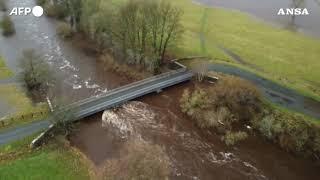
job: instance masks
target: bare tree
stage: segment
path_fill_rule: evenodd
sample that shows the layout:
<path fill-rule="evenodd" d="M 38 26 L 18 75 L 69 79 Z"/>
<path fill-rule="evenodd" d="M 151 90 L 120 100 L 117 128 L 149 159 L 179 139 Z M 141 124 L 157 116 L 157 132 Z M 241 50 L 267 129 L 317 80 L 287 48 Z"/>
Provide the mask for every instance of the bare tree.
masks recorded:
<path fill-rule="evenodd" d="M 80 0 L 61 0 L 62 2 L 66 7 L 68 12 L 69 20 L 70 25 L 73 29 L 75 31 L 79 30 L 80 20 L 81 15 L 82 11 L 82 1 Z"/>
<path fill-rule="evenodd" d="M 305 6 L 305 0 L 292 0 L 291 5 L 291 7 L 296 9 L 297 8 L 304 8 Z M 296 19 L 296 15 L 292 14 L 294 15 L 291 15 L 290 25 L 289 23 L 289 25 L 291 29 L 296 30 L 296 22 L 295 24 Z"/>
<path fill-rule="evenodd" d="M 114 32 L 116 37 L 121 43 L 126 52 L 129 50 L 132 54 L 132 63 L 141 64 L 149 63 L 157 70 L 163 61 L 168 48 L 176 43 L 180 36 L 182 31 L 180 20 L 182 13 L 180 9 L 174 7 L 169 3 L 163 1 L 159 2 L 153 1 L 130 1 L 120 8 L 115 27 L 118 31 Z M 154 60 L 145 57 L 150 57 L 155 58 Z M 147 60 L 153 62 L 144 62 Z"/>
<path fill-rule="evenodd" d="M 62 106 L 59 106 L 55 108 L 55 109 L 51 114 L 49 119 L 52 124 L 54 125 L 54 129 L 53 133 L 56 134 L 60 134 L 66 136 L 68 136 L 75 128 L 73 122 L 73 121 L 75 118 L 75 111 L 66 109 Z"/>
<path fill-rule="evenodd" d="M 203 81 L 208 72 L 208 65 L 207 61 L 202 61 L 198 63 L 197 64 L 193 69 L 194 72 L 195 70 L 195 72 L 197 76 L 196 76 L 198 81 L 201 82 Z"/>
<path fill-rule="evenodd" d="M 47 96 L 50 86 L 51 85 L 55 83 L 55 79 L 53 75 L 53 73 L 49 67 L 49 66 L 45 61 L 40 55 L 36 54 L 35 50 L 31 49 L 28 49 L 23 51 L 23 55 L 20 62 L 21 71 L 20 74 L 20 79 L 32 97 L 40 98 L 44 98 Z"/>
<path fill-rule="evenodd" d="M 7 10 L 7 6 L 5 0 L 0 0 L 0 10 L 2 11 L 6 11 Z"/>
<path fill-rule="evenodd" d="M 150 3 L 148 9 L 146 17 L 150 26 L 151 32 L 151 45 L 155 54 L 159 57 L 160 63 L 164 61 L 165 55 L 167 49 L 170 45 L 174 45 L 180 37 L 182 33 L 182 27 L 181 22 L 182 10 L 173 6 L 169 3 L 164 1 L 159 2 L 161 3 L 155 4 Z"/>

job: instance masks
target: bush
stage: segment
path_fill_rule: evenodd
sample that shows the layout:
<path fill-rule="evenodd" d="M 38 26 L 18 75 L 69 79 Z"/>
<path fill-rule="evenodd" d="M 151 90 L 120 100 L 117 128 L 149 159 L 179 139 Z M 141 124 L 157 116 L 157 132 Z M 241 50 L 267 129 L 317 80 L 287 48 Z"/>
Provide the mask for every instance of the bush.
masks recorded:
<path fill-rule="evenodd" d="M 137 179 L 142 180 L 163 180 L 168 179 L 170 172 L 170 166 L 169 168 L 170 161 L 168 156 L 160 146 L 151 144 L 137 140 L 126 143 L 124 150 L 120 154 L 120 160 L 113 160 L 108 162 L 104 174 L 104 179 L 109 180 L 128 180 L 126 179 L 133 180 Z"/>
<path fill-rule="evenodd" d="M 234 120 L 234 118 L 232 114 L 228 108 L 222 106 L 220 107 L 215 107 L 213 103 L 210 99 L 210 95 L 203 89 L 198 88 L 194 92 L 190 93 L 189 89 L 186 89 L 183 93 L 180 102 L 181 111 L 185 113 L 193 119 L 196 120 L 197 124 L 200 128 L 216 128 L 220 131 L 224 132 L 226 130 L 231 128 L 231 125 Z"/>
<path fill-rule="evenodd" d="M 36 0 L 37 5 L 42 6 L 44 6 L 47 2 L 47 0 Z"/>
<path fill-rule="evenodd" d="M 275 117 L 272 115 L 267 116 L 263 117 L 261 121 L 260 120 L 256 126 L 257 128 L 262 134 L 263 135 L 269 139 L 273 139 L 277 134 L 282 132 L 283 130 L 283 128 L 280 123 L 275 121 Z"/>
<path fill-rule="evenodd" d="M 15 28 L 13 23 L 10 17 L 8 16 L 4 16 L 2 22 L 1 21 L 2 30 L 2 34 L 5 36 L 10 36 L 14 34 L 15 32 Z"/>
<path fill-rule="evenodd" d="M 261 119 L 252 120 L 252 123 L 255 129 L 258 129 L 262 134 L 264 136 L 273 141 L 278 143 L 282 148 L 288 151 L 294 152 L 298 152 L 306 154 L 312 154 L 319 157 L 320 149 L 320 128 L 318 124 L 312 123 L 312 121 L 307 119 L 304 116 L 295 114 L 291 112 L 287 112 L 278 110 L 273 110 L 269 112 Z"/>
<path fill-rule="evenodd" d="M 60 22 L 57 27 L 57 34 L 61 37 L 65 39 L 70 38 L 72 37 L 73 33 L 72 28 L 68 23 L 64 22 Z"/>
<path fill-rule="evenodd" d="M 68 13 L 68 9 L 67 11 L 66 7 L 61 4 L 56 3 L 52 4 L 49 2 L 45 4 L 44 9 L 46 13 L 47 16 L 50 17 L 56 18 L 58 19 L 62 19 L 66 17 Z"/>
<path fill-rule="evenodd" d="M 184 91 L 182 96 L 180 100 L 180 106 L 182 111 L 193 118 L 197 119 L 200 116 L 199 111 L 207 109 L 209 107 L 210 103 L 208 100 L 208 94 L 203 90 L 199 88 L 198 87 L 191 95 L 189 89 L 187 89 Z"/>
<path fill-rule="evenodd" d="M 281 115 L 277 117 L 279 121 L 281 121 L 283 132 L 278 134 L 280 143 L 281 146 L 286 149 L 291 151 L 295 151 L 299 152 L 305 150 L 306 148 L 307 142 L 309 139 L 311 134 L 310 133 L 311 128 L 310 124 L 306 121 L 297 116 L 287 117 Z"/>
<path fill-rule="evenodd" d="M 149 72 L 142 68 L 138 66 L 134 65 L 128 65 L 125 63 L 120 63 L 113 58 L 112 56 L 107 53 L 105 53 L 98 59 L 104 64 L 105 70 L 110 70 L 122 75 L 126 76 L 128 79 L 137 80 L 141 80 L 153 75 L 149 73 Z"/>
<path fill-rule="evenodd" d="M 50 68 L 46 61 L 32 49 L 28 49 L 23 51 L 23 55 L 20 62 L 21 72 L 19 73 L 20 79 L 20 80 L 24 85 L 28 91 L 29 95 L 34 98 L 36 99 L 40 99 L 45 98 L 48 94 L 49 88 L 55 83 L 55 79 L 53 73 Z"/>
<path fill-rule="evenodd" d="M 313 150 L 314 148 L 314 152 L 318 152 L 319 155 L 320 153 L 320 132 L 318 131 L 315 136 L 314 142 L 312 146 L 314 147 Z M 317 157 L 319 160 L 320 156 Z"/>
<path fill-rule="evenodd" d="M 7 11 L 7 8 L 5 0 L 0 0 L 0 10 L 3 11 Z"/>
<path fill-rule="evenodd" d="M 223 142 L 224 141 L 226 145 L 231 146 L 235 145 L 236 144 L 241 141 L 245 140 L 248 136 L 249 135 L 245 132 L 239 131 L 240 132 L 235 132 L 227 131 L 226 135 L 223 137 L 222 138 Z"/>
<path fill-rule="evenodd" d="M 247 81 L 237 77 L 231 76 L 223 76 L 213 88 L 210 88 L 210 99 L 212 100 L 215 107 L 227 107 L 235 117 L 239 120 L 250 120 L 256 116 L 260 112 L 262 108 L 261 97 L 260 93 L 254 85 Z"/>

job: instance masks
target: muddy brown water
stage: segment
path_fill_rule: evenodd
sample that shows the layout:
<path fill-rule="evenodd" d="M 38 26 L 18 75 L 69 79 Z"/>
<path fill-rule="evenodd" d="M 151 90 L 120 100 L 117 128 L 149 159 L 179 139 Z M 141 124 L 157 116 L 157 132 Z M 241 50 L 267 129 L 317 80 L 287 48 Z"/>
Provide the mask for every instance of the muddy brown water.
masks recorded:
<path fill-rule="evenodd" d="M 136 110 L 142 109 L 144 113 L 151 112 L 156 114 L 155 118 L 151 118 L 144 124 L 139 117 L 131 115 L 128 121 L 138 129 L 138 134 L 146 140 L 164 146 L 172 161 L 172 179 L 301 179 L 320 179 L 319 165 L 311 161 L 296 157 L 283 151 L 273 144 L 265 141 L 258 136 L 253 136 L 236 148 L 228 148 L 220 141 L 220 137 L 211 132 L 199 130 L 192 121 L 183 115 L 179 110 L 178 99 L 181 95 L 184 88 L 193 86 L 191 82 L 170 88 L 159 94 L 154 94 L 138 99 L 144 103 L 139 105 Z M 8 38 L 0 37 L 0 52 L 5 58 L 9 67 L 19 73 L 18 60 L 24 48 L 34 48 L 41 52 L 56 71 L 62 81 L 62 85 L 56 88 L 56 93 L 72 102 L 101 93 L 129 82 L 125 78 L 103 69 L 101 65 L 91 53 L 87 54 L 82 48 L 81 37 L 77 37 L 77 41 L 63 42 L 56 37 L 55 27 L 56 21 L 43 17 L 37 19 L 31 16 L 12 17 L 15 24 L 17 32 L 15 36 Z M 114 131 L 101 127 L 101 113 L 87 118 L 78 125 L 78 130 L 70 138 L 71 144 L 79 149 L 97 166 L 102 166 L 107 159 L 114 158 L 118 156 L 124 140 L 114 135 Z M 10 8 L 15 6 L 22 7 L 31 7 L 35 4 L 33 0 L 13 0 L 8 3 Z"/>
<path fill-rule="evenodd" d="M 248 140 L 233 148 L 227 147 L 221 142 L 220 137 L 213 132 L 201 130 L 187 117 L 180 111 L 178 101 L 184 89 L 194 87 L 193 83 L 189 82 L 167 89 L 159 94 L 155 93 L 136 100 L 141 103 L 132 102 L 138 107 L 134 107 L 140 112 L 134 113 L 131 108 L 130 113 L 124 120 L 131 123 L 134 127 L 138 136 L 147 141 L 163 146 L 170 157 L 172 174 L 170 179 L 259 179 L 288 179 L 292 180 L 317 179 L 320 177 L 320 164 L 300 157 L 295 156 L 282 150 L 275 145 L 252 132 Z M 86 119 L 78 125 L 78 131 L 70 137 L 71 144 L 78 148 L 90 158 L 98 168 L 103 166 L 106 161 L 112 158 L 117 158 L 119 152 L 125 140 L 110 134 L 111 130 L 102 126 L 101 118 L 102 112 Z M 141 117 L 141 114 L 150 114 L 154 113 L 155 117 Z"/>

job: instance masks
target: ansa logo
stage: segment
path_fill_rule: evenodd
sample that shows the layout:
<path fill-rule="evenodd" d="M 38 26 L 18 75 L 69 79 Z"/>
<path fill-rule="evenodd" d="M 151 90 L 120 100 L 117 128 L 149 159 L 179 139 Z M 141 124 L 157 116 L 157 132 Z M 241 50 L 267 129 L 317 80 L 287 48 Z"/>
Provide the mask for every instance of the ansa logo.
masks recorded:
<path fill-rule="evenodd" d="M 278 15 L 309 15 L 309 13 L 307 9 L 308 8 L 302 8 L 304 9 L 300 8 L 280 8 L 278 12 Z"/>

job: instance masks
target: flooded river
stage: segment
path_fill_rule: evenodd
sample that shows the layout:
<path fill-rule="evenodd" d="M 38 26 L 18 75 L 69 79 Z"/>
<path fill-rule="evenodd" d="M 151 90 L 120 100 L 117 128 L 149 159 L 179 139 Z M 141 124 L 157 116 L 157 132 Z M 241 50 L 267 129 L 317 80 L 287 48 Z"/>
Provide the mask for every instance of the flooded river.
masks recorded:
<path fill-rule="evenodd" d="M 319 23 L 320 15 L 320 0 L 192 0 L 195 2 L 210 6 L 221 7 L 231 9 L 239 10 L 250 14 L 263 20 L 273 24 L 279 26 L 300 32 L 320 38 L 320 21 Z M 289 16 L 279 16 L 277 15 L 280 8 L 287 8 L 294 7 L 292 4 L 295 2 L 300 2 L 298 8 L 307 8 L 309 15 L 305 16 L 295 16 L 297 17 Z"/>
<path fill-rule="evenodd" d="M 10 38 L 0 36 L 0 54 L 4 57 L 9 68 L 13 70 L 16 74 L 20 71 L 19 66 L 19 59 L 21 57 L 23 50 L 31 48 L 44 57 L 55 71 L 58 78 L 62 83 L 56 90 L 59 96 L 63 97 L 68 102 L 76 101 L 90 96 L 94 96 L 120 85 L 126 82 L 120 77 L 114 79 L 114 74 L 106 72 L 102 73 L 102 66 L 96 61 L 96 57 L 86 53 L 85 47 L 76 47 L 82 45 L 80 36 L 76 42 L 72 41 L 65 42 L 59 39 L 56 33 L 56 21 L 49 19 L 44 16 L 38 18 L 31 15 L 26 16 L 11 16 L 16 29 L 16 34 Z M 32 0 L 10 0 L 8 3 L 8 9 L 15 7 L 33 7 L 36 3 Z M 12 83 L 17 81 L 16 77 L 9 79 L 5 83 Z"/>
<path fill-rule="evenodd" d="M 131 137 L 138 137 L 146 141 L 158 144 L 164 147 L 170 158 L 172 171 L 170 179 L 192 180 L 196 179 L 207 180 L 217 179 L 228 180 L 232 180 L 255 179 L 259 180 L 270 179 L 288 179 L 293 180 L 316 179 L 320 176 L 319 168 L 320 164 L 299 158 L 285 152 L 273 144 L 264 140 L 253 133 L 250 133 L 249 139 L 234 148 L 226 147 L 215 133 L 208 131 L 203 131 L 196 127 L 192 120 L 181 113 L 177 107 L 179 106 L 179 98 L 185 87 L 191 88 L 195 85 L 189 82 L 168 89 L 160 94 L 152 94 L 139 99 L 123 106 L 119 108 L 113 113 L 118 117 L 108 121 L 109 127 L 102 120 L 102 113 L 86 118 L 86 120 L 78 126 L 78 132 L 70 137 L 71 144 L 77 147 L 89 157 L 97 167 L 103 166 L 106 161 L 117 157 L 124 143 Z M 114 133 L 117 129 L 118 133 Z"/>
<path fill-rule="evenodd" d="M 171 179 L 288 179 L 292 180 L 299 179 L 316 179 L 320 178 L 319 164 L 296 157 L 283 151 L 273 144 L 265 141 L 252 133 L 249 139 L 235 148 L 228 148 L 221 142 L 220 137 L 211 132 L 198 130 L 194 123 L 180 112 L 178 101 L 184 88 L 194 86 L 191 82 L 168 89 L 160 94 L 152 94 L 119 108 L 121 120 L 134 130 L 130 135 L 141 137 L 145 140 L 164 146 L 172 164 Z M 34 48 L 45 57 L 62 80 L 62 85 L 57 91 L 61 97 L 74 101 L 99 94 L 129 82 L 125 78 L 104 70 L 93 54 L 87 54 L 81 42 L 81 36 L 74 41 L 64 42 L 59 39 L 56 34 L 56 22 L 45 17 L 37 18 L 30 16 L 12 16 L 16 29 L 16 35 L 9 38 L 0 37 L 0 54 L 4 56 L 10 68 L 19 73 L 18 60 L 24 48 Z M 78 125 L 78 130 L 70 138 L 71 144 L 79 149 L 97 166 L 102 166 L 107 159 L 114 158 L 121 147 L 121 141 L 113 132 L 119 128 L 115 125 L 112 129 L 108 127 L 102 127 L 101 113 L 88 118 Z M 20 6 L 34 6 L 34 0 L 9 0 L 9 7 Z"/>

